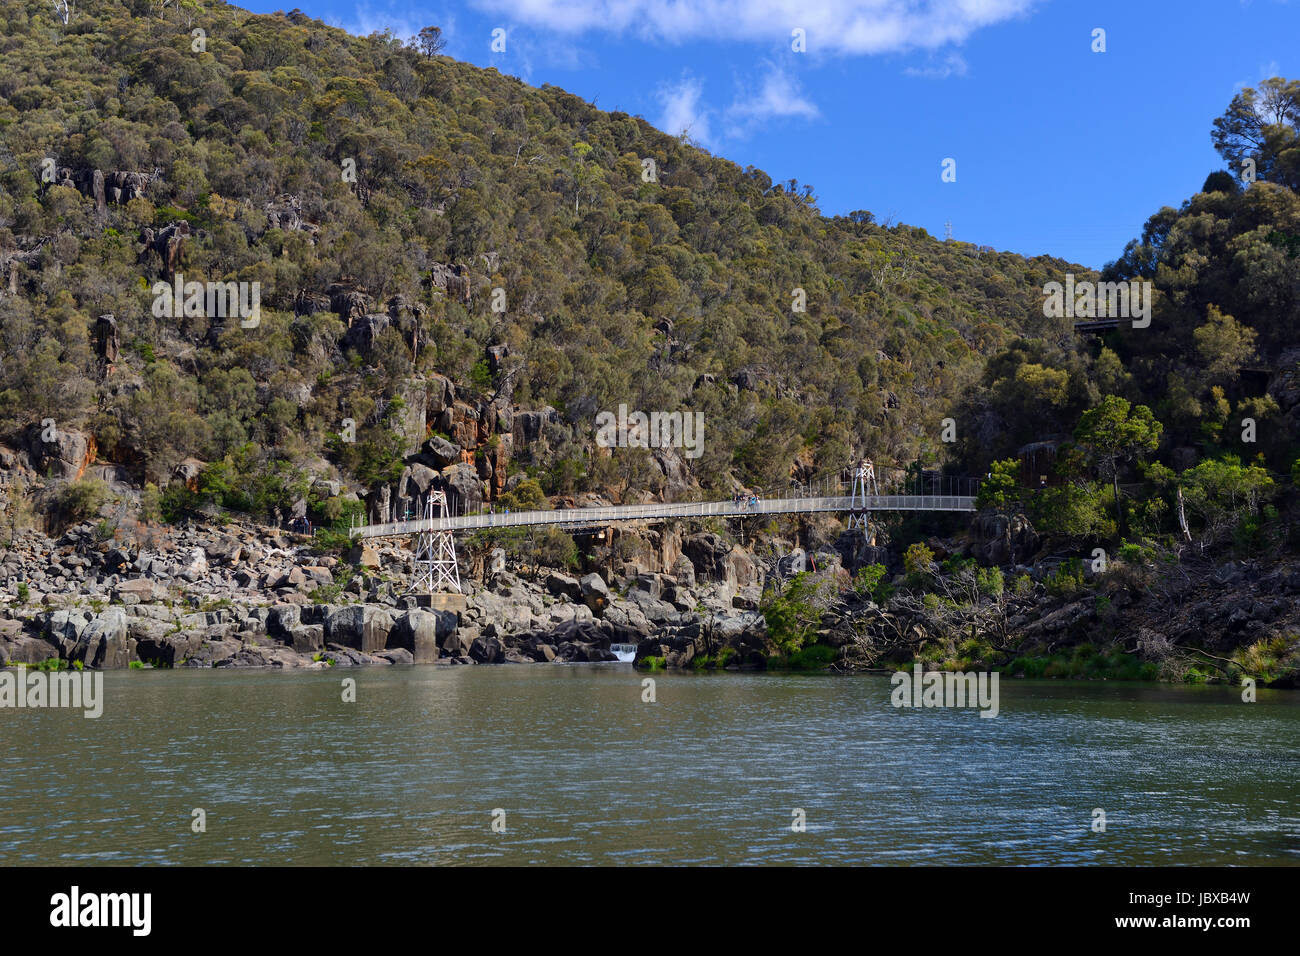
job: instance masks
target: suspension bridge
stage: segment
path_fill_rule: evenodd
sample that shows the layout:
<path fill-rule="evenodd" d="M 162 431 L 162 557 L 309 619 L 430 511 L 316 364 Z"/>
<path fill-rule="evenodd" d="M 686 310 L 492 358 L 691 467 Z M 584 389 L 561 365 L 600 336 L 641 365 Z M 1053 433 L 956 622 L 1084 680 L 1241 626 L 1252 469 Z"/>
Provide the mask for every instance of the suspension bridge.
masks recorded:
<path fill-rule="evenodd" d="M 648 503 L 613 506 L 449 515 L 445 493 L 431 490 L 424 502 L 423 515 L 419 518 L 356 526 L 349 532 L 354 539 L 411 538 L 415 541 L 416 572 L 409 589 L 414 592 L 460 594 L 461 590 L 453 534 L 500 528 L 553 526 L 570 530 L 605 527 L 626 522 L 652 522 L 672 519 L 733 518 L 823 513 L 847 513 L 849 529 L 861 529 L 865 537 L 870 537 L 870 515 L 875 512 L 974 512 L 978 483 L 975 479 L 934 478 L 922 479 L 919 494 L 879 494 L 873 464 L 864 460 L 856 466 L 850 495 L 818 495 L 810 493 L 777 499 L 745 494 L 732 500 L 707 502 Z"/>
<path fill-rule="evenodd" d="M 572 531 L 584 528 L 605 528 L 615 524 L 697 518 L 745 519 L 765 515 L 826 514 L 833 511 L 848 515 L 850 532 L 860 528 L 867 541 L 871 536 L 871 515 L 878 511 L 975 511 L 975 494 L 979 484 L 977 480 L 923 475 L 918 481 L 918 494 L 880 494 L 874 465 L 865 458 L 854 467 L 852 492 L 848 494 L 814 494 L 814 485 L 802 486 L 793 497 L 771 498 L 750 494 L 725 501 L 656 502 L 540 511 L 490 511 L 459 515 L 448 514 L 446 494 L 433 489 L 426 497 L 420 518 L 360 525 L 351 529 L 350 536 L 362 541 L 378 538 L 411 538 L 415 544 L 415 572 L 408 592 L 430 594 L 437 606 L 457 607 L 462 593 L 454 535 L 492 528 L 560 527 Z"/>

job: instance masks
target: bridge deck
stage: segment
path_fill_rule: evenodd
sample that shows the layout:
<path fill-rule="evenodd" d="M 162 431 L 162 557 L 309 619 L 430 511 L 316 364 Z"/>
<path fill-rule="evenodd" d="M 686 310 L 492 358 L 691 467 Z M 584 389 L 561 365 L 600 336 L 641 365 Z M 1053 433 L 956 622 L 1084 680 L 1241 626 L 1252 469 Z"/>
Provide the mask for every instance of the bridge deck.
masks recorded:
<path fill-rule="evenodd" d="M 827 512 L 848 512 L 853 510 L 851 496 L 764 499 L 755 506 L 730 501 L 708 502 L 656 503 L 600 507 L 454 516 L 429 520 L 420 519 L 361 526 L 351 530 L 352 537 L 369 538 L 407 536 L 430 531 L 471 531 L 494 528 L 547 525 L 585 525 L 598 526 L 616 522 L 675 518 L 730 517 Z M 887 495 L 867 497 L 866 511 L 975 511 L 974 497 L 946 495 Z"/>

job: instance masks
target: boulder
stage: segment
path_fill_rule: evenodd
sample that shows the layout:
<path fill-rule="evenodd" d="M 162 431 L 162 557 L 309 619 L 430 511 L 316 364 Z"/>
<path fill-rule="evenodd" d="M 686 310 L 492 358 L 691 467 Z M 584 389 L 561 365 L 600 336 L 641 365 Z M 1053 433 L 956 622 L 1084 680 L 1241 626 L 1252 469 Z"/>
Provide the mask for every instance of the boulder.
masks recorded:
<path fill-rule="evenodd" d="M 366 604 L 345 606 L 334 610 L 325 620 L 324 635 L 327 642 L 371 654 L 386 647 L 387 637 L 393 626 L 393 619 L 386 610 Z"/>
<path fill-rule="evenodd" d="M 568 597 L 575 601 L 583 601 L 583 588 L 577 579 L 557 572 L 549 573 L 545 581 L 548 592 L 558 597 Z"/>
<path fill-rule="evenodd" d="M 87 666 L 106 669 L 127 668 L 134 654 L 135 642 L 129 638 L 126 614 L 123 608 L 114 607 L 107 609 L 92 620 L 81 634 L 73 651 L 71 659 L 83 661 Z"/>
<path fill-rule="evenodd" d="M 381 564 L 381 560 L 377 551 L 366 544 L 358 543 L 348 552 L 348 561 L 358 567 L 379 568 Z"/>
<path fill-rule="evenodd" d="M 324 626 L 319 624 L 292 626 L 284 636 L 284 642 L 293 649 L 296 653 L 310 656 L 324 649 Z"/>
<path fill-rule="evenodd" d="M 268 609 L 268 614 L 266 622 L 266 633 L 274 637 L 283 637 L 289 635 L 293 629 L 300 625 L 302 616 L 302 606 L 295 604 L 286 603 L 274 605 Z"/>
<path fill-rule="evenodd" d="M 434 436 L 424 443 L 419 458 L 436 469 L 443 469 L 462 460 L 462 451 L 461 447 L 440 436 Z"/>
<path fill-rule="evenodd" d="M 583 601 L 594 614 L 599 615 L 609 605 L 610 595 L 608 587 L 599 574 L 593 572 L 581 578 L 580 583 Z"/>
<path fill-rule="evenodd" d="M 439 658 L 439 636 L 455 629 L 455 615 L 444 612 L 437 612 L 421 609 L 413 609 L 398 617 L 389 633 L 388 647 L 404 649 L 412 654 L 412 663 L 431 663 Z"/>
<path fill-rule="evenodd" d="M 486 664 L 501 663 L 505 662 L 505 651 L 501 644 L 496 638 L 488 637 L 479 637 L 473 641 L 469 651 L 470 658 L 477 663 Z"/>
<path fill-rule="evenodd" d="M 136 655 L 143 662 L 165 667 L 174 667 L 183 666 L 187 659 L 198 652 L 203 645 L 203 637 L 198 633 L 181 631 L 158 634 L 141 638 L 137 643 Z"/>
<path fill-rule="evenodd" d="M 458 512 L 475 511 L 484 501 L 483 483 L 479 478 L 474 467 L 461 461 L 444 469 L 440 472 L 439 485 L 449 496 L 449 505 L 453 505 Z"/>
<path fill-rule="evenodd" d="M 0 666 L 16 663 L 33 665 L 60 656 L 58 648 L 46 640 L 28 635 L 18 634 L 0 643 Z"/>
<path fill-rule="evenodd" d="M 33 464 L 38 472 L 69 481 L 75 481 L 81 478 L 95 455 L 95 445 L 94 438 L 74 429 L 57 429 L 52 426 L 48 428 L 41 424 L 34 424 L 27 429 L 27 444 Z"/>

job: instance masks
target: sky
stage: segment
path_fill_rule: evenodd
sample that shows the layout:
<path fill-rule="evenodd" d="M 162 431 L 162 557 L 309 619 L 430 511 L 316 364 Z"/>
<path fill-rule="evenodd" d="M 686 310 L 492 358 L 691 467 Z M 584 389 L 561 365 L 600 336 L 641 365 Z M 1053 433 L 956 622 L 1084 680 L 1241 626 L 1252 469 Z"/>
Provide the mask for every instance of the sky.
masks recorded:
<path fill-rule="evenodd" d="M 406 0 L 298 0 L 301 11 L 358 35 L 387 30 L 405 39 L 429 24 L 443 28 L 449 57 L 512 74 L 534 87 L 552 83 L 604 109 L 633 113 L 672 135 L 684 132 L 715 155 L 763 169 L 775 180 L 812 184 L 821 211 L 828 216 L 865 208 L 876 215 L 952 238 L 1028 255 L 1049 254 L 1095 268 L 1121 256 L 1125 244 L 1161 206 L 1181 204 L 1223 163 L 1210 144 L 1211 127 L 1238 90 L 1274 75 L 1297 76 L 1300 0 L 470 0 L 417 3 Z M 239 5 L 263 14 L 287 9 L 271 0 L 243 0 Z"/>

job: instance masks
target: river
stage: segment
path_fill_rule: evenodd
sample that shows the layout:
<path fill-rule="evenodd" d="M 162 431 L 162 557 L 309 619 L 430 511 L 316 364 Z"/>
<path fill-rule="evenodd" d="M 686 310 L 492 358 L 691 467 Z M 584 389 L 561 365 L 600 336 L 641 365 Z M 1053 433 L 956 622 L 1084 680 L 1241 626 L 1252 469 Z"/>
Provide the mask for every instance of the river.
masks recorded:
<path fill-rule="evenodd" d="M 1260 690 L 1256 703 L 1243 703 L 1239 688 L 1003 680 L 997 718 L 981 719 L 977 710 L 893 708 L 888 677 L 742 673 L 639 673 L 627 665 L 505 665 L 312 671 L 236 670 L 117 671 L 105 674 L 105 712 L 96 720 L 68 710 L 0 710 L 0 864 L 88 864 L 346 865 L 355 864 L 1300 864 L 1300 693 Z M 344 702 L 343 679 L 355 679 L 356 702 Z M 654 679 L 654 702 L 643 701 L 645 677 Z M 1105 811 L 1105 832 L 1094 830 L 1095 808 Z"/>

